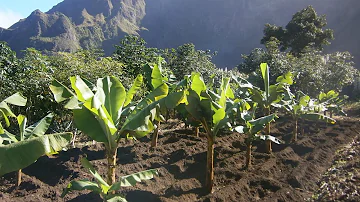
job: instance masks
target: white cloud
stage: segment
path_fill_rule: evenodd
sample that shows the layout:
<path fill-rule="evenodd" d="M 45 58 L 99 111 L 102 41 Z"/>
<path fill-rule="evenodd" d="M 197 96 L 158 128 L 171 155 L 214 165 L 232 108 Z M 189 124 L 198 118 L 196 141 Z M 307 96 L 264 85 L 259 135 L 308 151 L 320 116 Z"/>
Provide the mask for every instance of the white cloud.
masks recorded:
<path fill-rule="evenodd" d="M 9 9 L 0 9 L 0 27 L 4 28 L 8 28 L 12 25 L 17 22 L 21 19 L 24 18 L 21 14 L 15 12 Z"/>

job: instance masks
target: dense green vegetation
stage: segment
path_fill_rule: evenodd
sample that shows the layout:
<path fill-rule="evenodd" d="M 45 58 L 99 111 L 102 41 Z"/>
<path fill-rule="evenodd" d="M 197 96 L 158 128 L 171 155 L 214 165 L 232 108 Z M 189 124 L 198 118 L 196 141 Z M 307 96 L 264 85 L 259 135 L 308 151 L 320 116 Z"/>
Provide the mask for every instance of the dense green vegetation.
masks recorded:
<path fill-rule="evenodd" d="M 262 42 L 266 44 L 266 50 L 256 49 L 244 58 L 244 62 L 235 70 L 230 71 L 217 69 L 211 61 L 213 55 L 208 51 L 196 50 L 194 44 L 185 44 L 175 49 L 167 50 L 146 47 L 144 40 L 136 36 L 126 36 L 116 47 L 116 51 L 109 57 L 104 57 L 99 50 L 83 50 L 73 53 L 62 52 L 48 56 L 32 48 L 24 51 L 24 58 L 19 58 L 4 42 L 0 43 L 0 61 L 1 75 L 0 96 L 6 98 L 0 105 L 1 116 L 6 126 L 10 126 L 11 120 L 7 117 L 16 117 L 20 129 L 12 128 L 5 130 L 1 124 L 0 149 L 1 156 L 0 161 L 0 175 L 13 171 L 19 170 L 19 184 L 21 179 L 21 169 L 29 165 L 42 155 L 48 155 L 65 148 L 71 138 L 71 133 L 44 135 L 48 129 L 54 133 L 79 130 L 91 139 L 104 145 L 107 162 L 107 176 L 106 181 L 100 176 L 88 160 L 82 158 L 82 164 L 95 178 L 96 182 L 87 180 L 71 181 L 62 196 L 73 190 L 90 190 L 100 194 L 105 201 L 126 201 L 124 197 L 116 192 L 120 187 L 133 185 L 142 180 L 151 179 L 157 174 L 157 170 L 149 170 L 118 178 L 116 174 L 116 160 L 121 138 L 131 139 L 143 137 L 155 132 L 152 146 L 156 147 L 157 131 L 171 109 L 177 114 L 181 114 L 197 128 L 205 131 L 207 140 L 206 189 L 212 193 L 214 184 L 214 148 L 216 135 L 226 130 L 246 135 L 247 154 L 244 168 L 250 168 L 252 145 L 255 140 L 266 140 L 266 152 L 271 153 L 271 141 L 281 145 L 281 140 L 271 136 L 270 123 L 280 116 L 290 115 L 294 124 L 293 141 L 297 140 L 299 119 L 305 119 L 335 123 L 334 119 L 326 116 L 326 112 L 344 114 L 341 109 L 344 99 L 339 93 L 344 86 L 352 83 L 357 72 L 350 61 L 351 55 L 347 53 L 322 54 L 319 50 L 332 39 L 332 30 L 322 30 L 326 23 L 324 17 L 318 17 L 312 7 L 309 7 L 297 13 L 285 28 L 266 25 Z M 7 104 L 26 106 L 23 108 L 14 108 L 15 114 Z M 10 96 L 14 91 L 23 93 L 27 100 L 19 94 Z M 50 126 L 53 115 L 51 111 L 55 114 L 55 124 Z M 15 163 L 7 165 L 8 158 L 13 158 Z M 290 38 L 295 34 L 305 37 Z M 26 128 L 28 118 L 31 126 Z M 306 38 L 310 35 L 316 38 Z M 301 43 L 296 41 L 303 38 Z M 19 135 L 13 135 L 17 131 Z"/>
<path fill-rule="evenodd" d="M 275 25 L 265 25 L 264 32 L 264 36 L 260 43 L 265 44 L 265 49 L 261 48 L 256 48 L 247 55 L 243 55 L 243 62 L 237 67 L 240 72 L 251 74 L 254 80 L 259 81 L 260 73 L 257 68 L 261 62 L 267 62 L 272 68 L 270 77 L 270 81 L 274 82 L 277 77 L 289 71 L 294 74 L 295 83 L 293 88 L 314 96 L 322 92 L 327 92 L 331 90 L 341 91 L 344 87 L 353 83 L 355 78 L 359 76 L 358 72 L 354 67 L 351 54 L 348 52 L 338 52 L 325 54 L 322 51 L 325 45 L 329 45 L 333 37 L 332 30 L 323 28 L 326 24 L 326 20 L 324 16 L 318 16 L 313 7 L 310 6 L 296 13 L 284 29 Z"/>

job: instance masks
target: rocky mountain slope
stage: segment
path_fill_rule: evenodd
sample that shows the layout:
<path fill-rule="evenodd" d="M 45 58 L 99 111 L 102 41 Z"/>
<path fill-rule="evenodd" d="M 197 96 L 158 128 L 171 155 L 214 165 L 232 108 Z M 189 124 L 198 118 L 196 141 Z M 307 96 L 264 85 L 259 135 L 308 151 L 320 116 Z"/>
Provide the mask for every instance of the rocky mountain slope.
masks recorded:
<path fill-rule="evenodd" d="M 194 43 L 198 49 L 208 49 L 219 52 L 215 59 L 219 67 L 235 67 L 241 60 L 241 54 L 245 54 L 255 47 L 260 47 L 260 40 L 262 36 L 262 31 L 265 23 L 284 25 L 289 21 L 294 13 L 309 5 L 313 5 L 319 14 L 326 14 L 328 21 L 328 27 L 334 29 L 336 38 L 332 45 L 328 47 L 326 51 L 343 51 L 348 50 L 356 57 L 355 61 L 360 64 L 360 39 L 356 36 L 360 35 L 360 28 L 356 26 L 360 16 L 360 1 L 356 0 L 271 0 L 199 0 L 195 1 L 191 0 L 64 0 L 46 13 L 36 10 L 27 18 L 20 21 L 7 29 L 0 28 L 0 40 L 7 41 L 14 50 L 18 51 L 30 46 L 40 50 L 61 51 L 74 51 L 80 48 L 102 48 L 107 53 L 111 53 L 115 44 L 126 34 L 138 34 L 146 40 L 149 46 L 153 46 L 161 48 L 175 47 L 190 42 Z"/>

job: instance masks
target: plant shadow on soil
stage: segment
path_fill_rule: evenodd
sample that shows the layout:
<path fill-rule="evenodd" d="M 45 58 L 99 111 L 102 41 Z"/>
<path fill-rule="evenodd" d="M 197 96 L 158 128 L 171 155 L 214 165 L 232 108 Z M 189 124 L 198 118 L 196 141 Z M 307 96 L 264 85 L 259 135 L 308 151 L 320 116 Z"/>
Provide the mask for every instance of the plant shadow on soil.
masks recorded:
<path fill-rule="evenodd" d="M 355 132 L 360 126 L 359 121 L 345 120 L 340 120 L 334 125 L 320 125 L 316 123 L 307 123 L 304 135 L 299 134 L 297 143 L 288 143 L 292 133 L 292 124 L 278 121 L 272 125 L 272 131 L 275 136 L 287 142 L 281 145 L 273 144 L 273 155 L 264 153 L 265 146 L 263 142 L 254 143 L 252 166 L 251 170 L 244 170 L 246 148 L 243 134 L 224 132 L 216 138 L 215 149 L 215 185 L 213 194 L 207 194 L 204 190 L 206 161 L 206 139 L 202 132 L 199 137 L 195 137 L 192 130 L 176 130 L 177 125 L 172 122 L 169 126 L 164 123 L 162 127 L 175 128 L 174 132 L 159 135 L 158 147 L 150 149 L 151 135 L 137 141 L 122 141 L 118 151 L 118 166 L 119 176 L 153 168 L 158 169 L 159 175 L 152 180 L 142 182 L 133 187 L 125 187 L 120 192 L 126 196 L 129 202 L 146 201 L 163 202 L 185 201 L 295 201 L 311 197 L 314 190 L 318 187 L 317 182 L 332 162 L 336 150 L 344 144 L 349 142 L 359 133 Z M 0 178 L 0 201 L 102 201 L 98 195 L 85 191 L 69 193 L 64 199 L 60 198 L 62 190 L 71 180 L 76 179 L 93 178 L 80 166 L 80 158 L 86 156 L 94 165 L 100 174 L 106 173 L 106 164 L 104 148 L 98 144 L 68 150 L 52 157 L 42 157 L 35 163 L 24 169 L 23 184 L 19 187 L 15 187 L 15 173 L 10 173 Z"/>

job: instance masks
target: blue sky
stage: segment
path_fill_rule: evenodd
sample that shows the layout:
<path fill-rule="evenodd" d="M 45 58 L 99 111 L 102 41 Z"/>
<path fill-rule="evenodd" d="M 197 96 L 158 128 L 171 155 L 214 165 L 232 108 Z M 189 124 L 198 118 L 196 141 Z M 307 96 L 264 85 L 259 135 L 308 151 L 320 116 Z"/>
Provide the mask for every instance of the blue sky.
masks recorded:
<path fill-rule="evenodd" d="M 43 12 L 47 11 L 57 4 L 64 0 L 0 0 L 0 27 L 7 28 L 11 26 L 13 24 L 19 21 L 20 19 L 28 17 L 31 13 L 33 11 L 37 9 L 39 9 Z"/>

